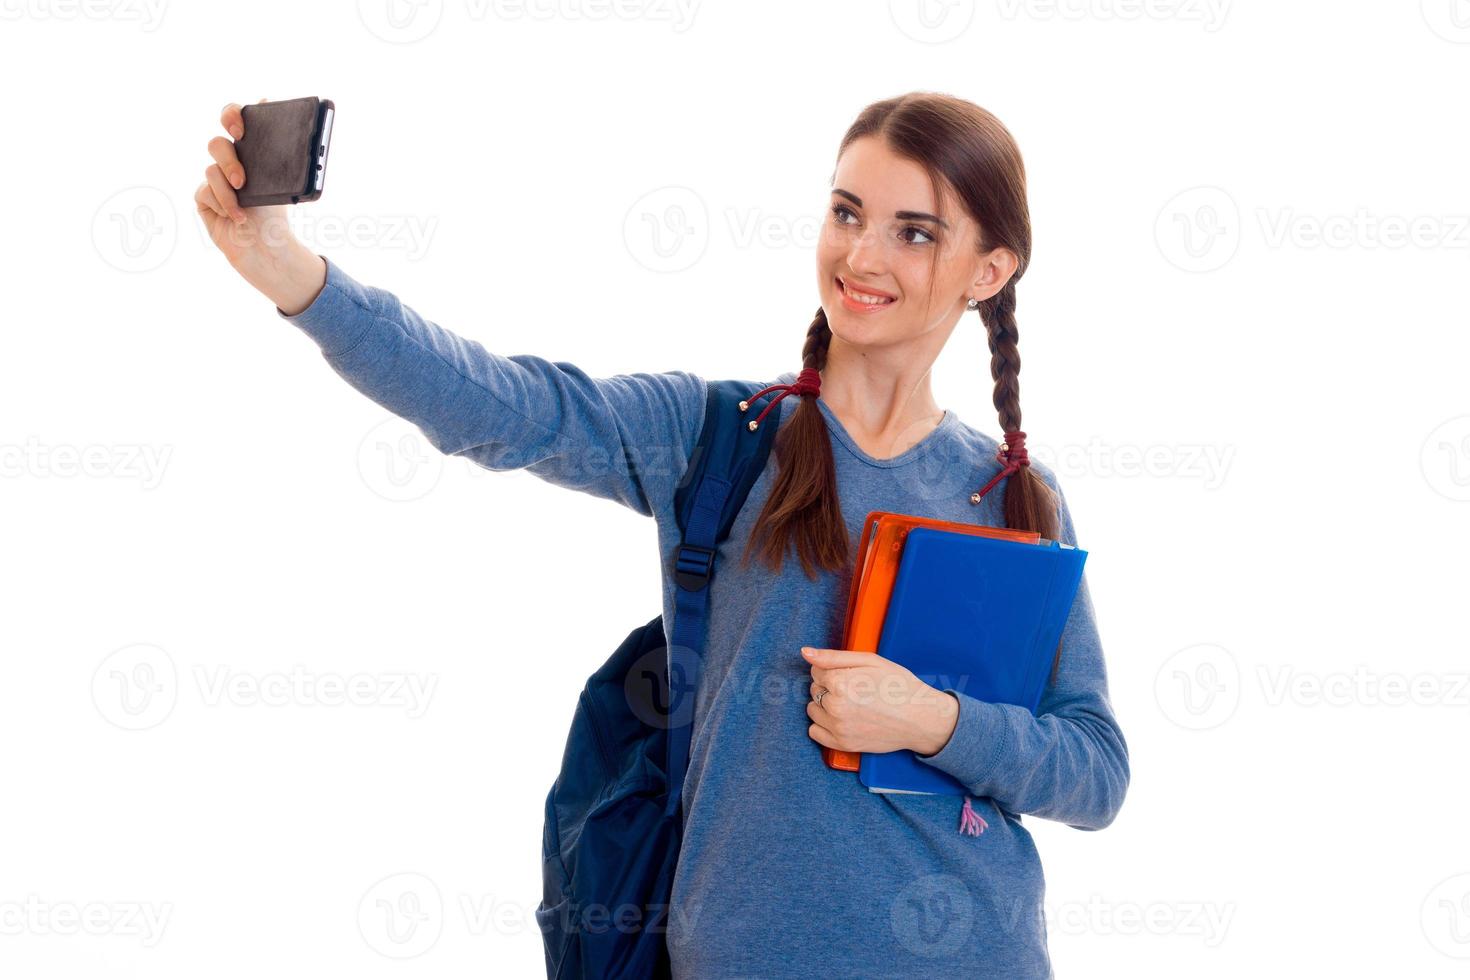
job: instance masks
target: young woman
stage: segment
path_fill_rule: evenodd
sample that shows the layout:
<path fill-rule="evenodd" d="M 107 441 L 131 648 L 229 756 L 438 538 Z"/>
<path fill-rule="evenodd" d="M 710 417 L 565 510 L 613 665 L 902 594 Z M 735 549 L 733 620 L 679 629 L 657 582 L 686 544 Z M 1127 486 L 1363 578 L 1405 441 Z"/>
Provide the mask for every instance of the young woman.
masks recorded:
<path fill-rule="evenodd" d="M 1023 813 L 1094 831 L 1112 823 L 1131 778 L 1126 743 L 1109 704 L 1105 665 L 1085 577 L 1066 625 L 1059 655 L 1038 713 L 931 687 L 899 665 L 870 653 L 839 651 L 852 560 L 866 512 L 883 510 L 1034 531 L 1076 545 L 1068 506 L 1052 471 L 1026 458 L 1018 384 L 1016 284 L 1029 262 L 1031 238 L 1022 159 L 1010 134 L 992 114 L 959 98 L 920 91 L 864 108 L 841 142 L 816 269 L 820 305 L 801 346 L 801 371 L 779 375 L 775 397 L 753 382 L 750 421 L 780 425 L 774 452 L 723 546 L 710 597 L 709 638 L 684 795 L 688 812 L 666 934 L 676 977 L 937 976 L 950 968 L 1009 978 L 1049 976 L 1042 867 Z M 281 207 L 240 210 L 233 192 L 244 180 L 229 139 L 215 138 L 197 207 L 230 264 L 316 342 L 332 370 L 376 402 L 419 426 L 435 447 L 495 470 L 525 468 L 549 482 L 619 501 L 656 521 L 663 556 L 680 540 L 671 502 L 704 420 L 705 380 L 684 370 L 593 378 L 566 362 L 496 354 L 427 320 L 386 290 L 362 284 L 291 237 Z M 930 368 L 961 321 L 985 328 L 1003 445 L 939 407 L 930 388 Z M 820 746 L 863 752 L 909 749 L 966 785 L 974 798 L 869 793 L 854 774 L 826 769 Z M 230 135 L 242 133 L 238 105 L 221 116 Z M 674 584 L 665 573 L 664 620 L 672 623 Z M 636 465 L 653 450 L 672 448 L 652 466 Z"/>

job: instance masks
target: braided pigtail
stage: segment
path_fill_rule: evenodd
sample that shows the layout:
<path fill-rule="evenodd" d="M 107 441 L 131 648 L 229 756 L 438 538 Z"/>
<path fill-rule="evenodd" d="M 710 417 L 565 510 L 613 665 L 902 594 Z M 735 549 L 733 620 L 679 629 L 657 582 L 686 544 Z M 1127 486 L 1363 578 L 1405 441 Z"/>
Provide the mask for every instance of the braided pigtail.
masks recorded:
<path fill-rule="evenodd" d="M 747 566 L 757 548 L 764 560 L 779 572 L 785 553 L 793 544 L 808 578 L 815 581 L 817 566 L 833 573 L 845 571 L 849 562 L 849 540 L 838 497 L 835 467 L 827 423 L 814 397 L 802 397 L 791 418 L 781 423 L 772 448 L 778 466 L 774 482 L 741 559 Z M 831 335 L 824 308 L 819 308 L 808 329 L 802 351 L 803 369 L 820 372 L 825 368 Z"/>
<path fill-rule="evenodd" d="M 1024 447 L 1024 434 L 1021 430 L 1022 416 L 1019 397 L 1019 374 L 1021 362 L 1018 350 L 1018 329 L 1015 318 L 1016 296 L 1016 280 L 1013 276 L 996 295 L 980 303 L 980 314 L 987 328 L 988 346 L 992 356 L 990 366 L 994 382 L 993 401 L 1003 433 L 1019 433 Z M 1028 461 L 1010 474 L 1004 490 L 1003 513 L 1007 528 L 1038 532 L 1044 538 L 1056 540 L 1059 526 L 1058 502 L 1050 487 L 1032 471 Z M 1059 643 L 1052 666 L 1051 681 L 1055 681 L 1061 650 Z"/>

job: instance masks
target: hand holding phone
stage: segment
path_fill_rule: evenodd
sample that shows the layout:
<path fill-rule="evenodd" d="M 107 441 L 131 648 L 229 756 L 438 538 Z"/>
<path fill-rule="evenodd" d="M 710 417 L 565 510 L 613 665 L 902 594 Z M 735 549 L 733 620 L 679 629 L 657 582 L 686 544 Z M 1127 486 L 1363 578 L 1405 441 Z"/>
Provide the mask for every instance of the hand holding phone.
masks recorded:
<path fill-rule="evenodd" d="M 261 203 L 258 198 L 316 199 L 324 182 L 326 144 L 331 134 L 310 126 L 305 140 L 300 139 L 301 127 L 289 136 L 290 126 L 274 126 L 276 137 L 246 141 L 247 119 L 269 137 L 271 120 L 279 121 L 279 111 L 266 107 L 287 104 L 261 101 L 243 108 L 235 102 L 223 107 L 219 122 L 231 138 L 216 136 L 207 143 L 213 162 L 205 168 L 205 181 L 195 191 L 196 207 L 213 241 L 238 273 L 289 315 L 304 309 L 322 289 L 326 265 L 316 253 L 296 239 L 287 221 L 285 204 Z M 236 150 L 243 145 L 253 145 L 256 149 L 238 156 Z M 250 196 L 240 193 L 248 183 L 254 193 Z M 283 164 L 274 170 L 270 161 L 274 159 Z M 301 193 L 294 192 L 299 178 Z M 257 118 L 256 109 L 267 109 Z M 312 154 L 309 167 L 305 158 Z"/>

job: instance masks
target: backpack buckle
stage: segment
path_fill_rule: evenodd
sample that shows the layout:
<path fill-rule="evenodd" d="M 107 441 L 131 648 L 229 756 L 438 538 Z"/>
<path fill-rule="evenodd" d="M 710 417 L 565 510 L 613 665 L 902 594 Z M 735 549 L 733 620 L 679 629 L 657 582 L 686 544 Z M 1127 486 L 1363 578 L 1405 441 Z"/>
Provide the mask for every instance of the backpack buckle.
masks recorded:
<path fill-rule="evenodd" d="M 675 567 L 675 580 L 678 586 L 688 591 L 698 591 L 705 588 L 711 576 L 715 553 L 713 549 L 689 544 L 681 544 L 676 554 Z"/>

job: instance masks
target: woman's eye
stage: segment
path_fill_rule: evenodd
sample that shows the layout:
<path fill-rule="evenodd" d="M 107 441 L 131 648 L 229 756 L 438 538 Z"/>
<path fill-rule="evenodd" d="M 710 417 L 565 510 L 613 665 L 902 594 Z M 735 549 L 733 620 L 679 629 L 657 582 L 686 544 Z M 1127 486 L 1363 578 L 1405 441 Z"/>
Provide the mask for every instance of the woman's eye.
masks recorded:
<path fill-rule="evenodd" d="M 914 245 L 924 245 L 933 243 L 937 239 L 923 227 L 910 225 L 901 230 L 900 236 L 906 243 Z M 830 210 L 837 224 L 844 225 L 857 222 L 856 215 L 851 209 L 841 204 L 836 204 Z M 911 233 L 923 236 L 923 240 L 916 241 L 907 237 Z M 852 217 L 854 222 L 848 222 L 845 217 Z"/>
<path fill-rule="evenodd" d="M 911 232 L 924 236 L 925 240 L 917 242 L 906 239 L 911 244 L 928 244 L 935 241 L 934 237 L 928 233 L 925 229 L 917 226 L 908 226 L 900 233 L 905 235 Z"/>

